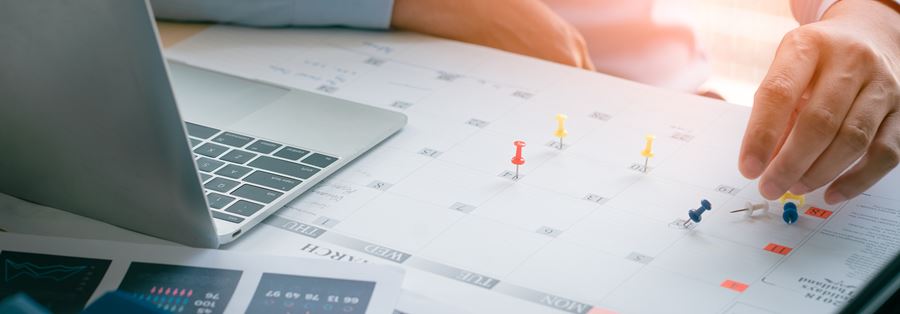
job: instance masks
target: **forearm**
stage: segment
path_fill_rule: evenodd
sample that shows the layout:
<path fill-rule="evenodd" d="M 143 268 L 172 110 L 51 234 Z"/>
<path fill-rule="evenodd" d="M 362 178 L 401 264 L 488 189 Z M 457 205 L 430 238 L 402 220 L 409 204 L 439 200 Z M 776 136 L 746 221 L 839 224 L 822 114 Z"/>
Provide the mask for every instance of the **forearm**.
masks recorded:
<path fill-rule="evenodd" d="M 578 31 L 557 15 L 540 0 L 396 0 L 391 23 L 392 27 L 466 42 L 539 58 L 555 62 L 589 69 L 593 68 L 583 39 Z"/>
<path fill-rule="evenodd" d="M 255 26 L 271 27 L 292 26 L 341 26 L 363 28 L 385 29 L 389 27 L 393 8 L 393 0 L 150 0 L 151 6 L 157 18 L 170 20 L 183 21 L 227 23 Z"/>

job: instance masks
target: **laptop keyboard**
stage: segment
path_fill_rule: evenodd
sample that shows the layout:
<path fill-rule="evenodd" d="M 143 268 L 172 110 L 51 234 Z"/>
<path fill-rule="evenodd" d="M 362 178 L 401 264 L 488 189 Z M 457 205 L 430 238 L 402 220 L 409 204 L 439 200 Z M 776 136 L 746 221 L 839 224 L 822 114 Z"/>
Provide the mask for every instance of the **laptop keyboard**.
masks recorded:
<path fill-rule="evenodd" d="M 234 223 L 240 223 L 283 195 L 300 186 L 308 179 L 332 165 L 338 158 L 324 154 L 244 135 L 186 122 L 187 131 L 210 209 L 214 218 Z"/>

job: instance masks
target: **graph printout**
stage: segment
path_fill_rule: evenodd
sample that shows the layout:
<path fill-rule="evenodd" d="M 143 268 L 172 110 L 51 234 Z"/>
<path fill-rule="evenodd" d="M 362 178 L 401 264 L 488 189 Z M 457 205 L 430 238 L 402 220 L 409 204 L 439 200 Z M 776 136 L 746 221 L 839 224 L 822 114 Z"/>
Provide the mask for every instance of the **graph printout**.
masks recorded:
<path fill-rule="evenodd" d="M 400 287 L 404 273 L 399 267 L 357 263 L 336 263 L 319 259 L 265 255 L 181 247 L 136 244 L 91 240 L 81 240 L 22 235 L 0 232 L 0 299 L 22 292 L 54 313 L 79 313 L 87 305 L 107 292 L 115 290 L 123 291 L 168 313 L 201 314 L 236 313 L 341 313 L 348 314 L 375 313 L 386 314 L 394 312 L 400 295 Z"/>
<path fill-rule="evenodd" d="M 102 279 L 110 264 L 111 260 L 52 255 L 7 251 L 1 251 L 0 256 L 0 268 L 2 268 L 2 281 L 0 281 L 0 300 L 22 291 L 27 294 L 33 299 L 54 313 L 76 313 L 80 312 Z"/>
<path fill-rule="evenodd" d="M 134 293 L 140 300 L 147 300 L 167 311 L 177 312 L 218 314 L 223 312 L 233 294 L 241 275 L 241 271 L 183 266 L 132 262 L 118 290 Z"/>
<path fill-rule="evenodd" d="M 299 310 L 313 313 L 326 312 L 334 312 L 348 314 L 364 314 L 375 284 L 371 282 L 324 278 L 265 273 L 262 277 L 248 309 L 249 313 L 270 313 L 275 314 L 288 313 Z"/>

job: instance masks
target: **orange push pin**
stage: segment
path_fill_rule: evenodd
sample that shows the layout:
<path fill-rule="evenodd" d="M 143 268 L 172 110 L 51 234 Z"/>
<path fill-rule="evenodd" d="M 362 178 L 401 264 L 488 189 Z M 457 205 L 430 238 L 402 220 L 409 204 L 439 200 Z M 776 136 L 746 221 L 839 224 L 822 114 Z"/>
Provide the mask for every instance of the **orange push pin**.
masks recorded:
<path fill-rule="evenodd" d="M 515 175 L 512 179 L 519 179 L 519 170 L 521 165 L 524 165 L 525 161 L 522 154 L 523 147 L 527 144 L 523 141 L 518 140 L 513 142 L 516 148 L 515 156 L 510 161 L 516 166 L 516 170 Z"/>

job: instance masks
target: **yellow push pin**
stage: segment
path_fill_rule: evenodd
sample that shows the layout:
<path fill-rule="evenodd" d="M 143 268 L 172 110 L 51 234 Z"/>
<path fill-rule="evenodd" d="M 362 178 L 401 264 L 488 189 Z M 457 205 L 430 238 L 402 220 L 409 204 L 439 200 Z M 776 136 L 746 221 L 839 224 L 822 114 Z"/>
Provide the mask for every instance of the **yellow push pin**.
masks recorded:
<path fill-rule="evenodd" d="M 644 166 L 642 171 L 646 173 L 648 166 L 649 158 L 654 157 L 654 155 L 652 151 L 652 147 L 655 136 L 653 135 L 647 135 L 646 138 L 645 148 L 644 149 L 641 153 L 641 155 L 645 157 L 645 161 Z"/>
<path fill-rule="evenodd" d="M 790 192 L 787 192 L 779 198 L 779 201 L 783 204 L 787 202 L 792 201 L 796 203 L 797 207 L 803 207 L 803 206 L 805 202 L 805 196 L 803 195 L 797 195 Z"/>
<path fill-rule="evenodd" d="M 558 149 L 563 149 L 563 138 L 569 134 L 565 128 L 565 122 L 568 117 L 564 114 L 557 114 L 556 119 L 558 123 L 558 127 L 553 135 L 559 138 L 559 144 Z"/>

